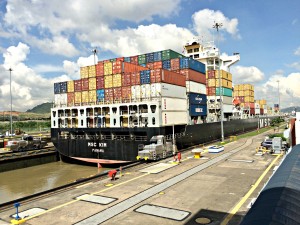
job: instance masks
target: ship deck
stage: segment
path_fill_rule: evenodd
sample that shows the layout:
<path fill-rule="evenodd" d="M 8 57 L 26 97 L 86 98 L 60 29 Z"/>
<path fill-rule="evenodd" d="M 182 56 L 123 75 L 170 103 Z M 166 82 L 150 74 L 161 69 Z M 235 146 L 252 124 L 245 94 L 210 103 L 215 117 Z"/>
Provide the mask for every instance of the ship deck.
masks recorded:
<path fill-rule="evenodd" d="M 74 224 L 78 225 L 89 224 L 168 224 L 185 224 L 189 225 L 196 224 L 239 224 L 241 220 L 273 172 L 274 167 L 280 163 L 282 157 L 268 154 L 256 155 L 255 149 L 267 134 L 265 133 L 249 138 L 240 139 L 225 145 L 224 151 L 217 153 L 202 152 L 199 159 L 193 157 L 195 153 L 191 150 L 184 152 L 180 163 L 174 163 L 172 158 L 149 164 L 144 164 L 143 168 L 133 167 L 122 171 L 122 177 L 118 171 L 116 180 L 112 181 L 108 178 L 95 181 L 90 181 L 86 183 L 56 194 L 22 203 L 19 209 L 20 216 L 24 218 L 24 224 Z M 15 209 L 0 210 L 0 224 L 8 224 L 15 214 Z"/>

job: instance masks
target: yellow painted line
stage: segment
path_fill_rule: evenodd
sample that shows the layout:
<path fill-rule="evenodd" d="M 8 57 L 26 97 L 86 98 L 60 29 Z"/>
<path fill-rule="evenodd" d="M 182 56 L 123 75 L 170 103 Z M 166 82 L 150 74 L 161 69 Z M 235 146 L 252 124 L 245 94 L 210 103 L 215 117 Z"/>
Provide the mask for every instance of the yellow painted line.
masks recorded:
<path fill-rule="evenodd" d="M 49 209 L 47 210 L 36 214 L 25 218 L 23 219 L 26 221 L 39 216 L 63 207 L 79 201 L 80 201 L 80 199 L 76 199 L 65 203 Z M 110 187 L 104 189 L 100 191 L 92 193 L 90 194 L 93 195 L 99 193 L 104 192 L 111 189 L 122 185 L 128 183 L 132 181 L 143 177 L 147 175 L 149 175 L 149 173 L 147 173 L 142 175 L 123 182 Z"/>
<path fill-rule="evenodd" d="M 74 188 L 77 188 L 75 189 L 79 188 L 84 187 L 93 183 L 91 182 L 81 185 L 78 186 Z"/>
<path fill-rule="evenodd" d="M 228 223 L 237 212 L 240 208 L 250 196 L 258 186 L 262 180 L 266 175 L 271 168 L 279 158 L 282 155 L 278 155 L 272 162 L 264 172 L 258 179 L 254 185 L 251 188 L 248 192 L 234 208 L 233 208 L 222 222 L 221 225 L 227 225 Z"/>

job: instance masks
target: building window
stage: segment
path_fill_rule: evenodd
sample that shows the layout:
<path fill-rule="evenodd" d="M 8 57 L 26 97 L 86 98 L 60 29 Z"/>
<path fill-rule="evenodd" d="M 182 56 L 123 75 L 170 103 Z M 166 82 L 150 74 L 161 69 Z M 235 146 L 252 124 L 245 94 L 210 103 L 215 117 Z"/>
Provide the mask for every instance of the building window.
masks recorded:
<path fill-rule="evenodd" d="M 194 51 L 195 52 L 199 52 L 199 48 L 195 48 Z"/>
<path fill-rule="evenodd" d="M 195 54 L 194 56 L 195 60 L 197 58 L 199 58 L 199 54 Z"/>
<path fill-rule="evenodd" d="M 194 51 L 192 49 L 188 49 L 187 52 L 188 53 L 192 53 Z"/>

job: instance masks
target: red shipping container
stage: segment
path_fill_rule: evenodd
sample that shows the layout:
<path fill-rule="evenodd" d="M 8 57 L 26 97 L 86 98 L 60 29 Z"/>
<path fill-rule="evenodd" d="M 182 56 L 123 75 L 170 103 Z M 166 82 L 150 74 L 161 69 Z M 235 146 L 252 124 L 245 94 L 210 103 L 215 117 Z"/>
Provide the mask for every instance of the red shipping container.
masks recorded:
<path fill-rule="evenodd" d="M 154 63 L 148 63 L 147 62 L 146 67 L 151 70 L 154 69 Z"/>
<path fill-rule="evenodd" d="M 216 88 L 214 87 L 208 87 L 206 88 L 207 92 L 207 95 L 210 96 L 215 96 L 216 94 Z"/>
<path fill-rule="evenodd" d="M 88 78 L 84 78 L 80 80 L 82 80 L 82 86 L 81 87 L 82 91 L 88 91 L 89 89 L 89 79 Z"/>
<path fill-rule="evenodd" d="M 196 71 L 189 69 L 181 69 L 180 72 L 181 74 L 185 75 L 186 79 L 186 80 L 190 81 L 194 81 L 199 83 L 206 84 L 206 75 Z"/>
<path fill-rule="evenodd" d="M 215 77 L 215 71 L 214 70 L 211 70 L 207 71 L 208 75 L 208 79 L 214 79 Z"/>
<path fill-rule="evenodd" d="M 135 72 L 131 73 L 131 85 L 140 85 L 140 73 L 138 72 Z"/>
<path fill-rule="evenodd" d="M 153 69 L 161 69 L 162 67 L 162 61 L 157 61 L 153 63 Z"/>
<path fill-rule="evenodd" d="M 155 82 L 158 83 L 162 83 L 160 82 L 172 84 L 185 87 L 186 86 L 186 82 L 185 77 L 184 75 L 180 74 L 167 70 L 159 69 L 154 71 L 155 75 Z"/>
<path fill-rule="evenodd" d="M 103 60 L 103 63 L 106 63 L 111 62 L 109 59 L 107 60 Z"/>
<path fill-rule="evenodd" d="M 74 106 L 75 94 L 74 92 L 69 92 L 71 93 L 67 93 L 67 106 Z"/>
<path fill-rule="evenodd" d="M 255 106 L 255 103 L 251 103 L 247 102 L 245 104 L 244 102 L 244 107 L 247 108 L 253 108 L 254 110 Z"/>
<path fill-rule="evenodd" d="M 131 97 L 131 87 L 129 86 L 125 87 L 122 87 L 122 99 L 130 99 Z"/>
<path fill-rule="evenodd" d="M 96 66 L 96 76 L 104 76 L 104 65 L 102 61 L 99 61 L 97 65 Z"/>
<path fill-rule="evenodd" d="M 262 108 L 260 108 L 260 115 L 263 115 L 264 113 L 264 109 Z"/>
<path fill-rule="evenodd" d="M 122 62 L 122 72 L 125 73 L 134 72 L 138 72 L 142 70 L 148 70 L 148 68 L 138 65 L 137 65 L 130 63 L 126 62 Z"/>
<path fill-rule="evenodd" d="M 236 98 L 242 103 L 246 102 L 245 101 L 244 96 L 236 96 L 238 97 L 234 97 Z"/>
<path fill-rule="evenodd" d="M 122 96 L 122 88 L 120 87 L 117 87 L 113 88 L 113 94 L 114 100 L 120 100 Z"/>
<path fill-rule="evenodd" d="M 112 63 L 112 74 L 120 74 L 122 71 L 122 61 L 116 61 Z"/>
<path fill-rule="evenodd" d="M 180 59 L 179 58 L 175 58 L 170 60 L 171 66 L 171 70 L 179 70 L 180 68 Z"/>
<path fill-rule="evenodd" d="M 74 91 L 77 91 L 75 92 L 80 91 L 82 90 L 82 80 L 74 80 Z"/>
<path fill-rule="evenodd" d="M 115 59 L 117 60 L 115 61 L 122 61 L 123 62 L 124 61 L 124 57 L 120 57 Z"/>
<path fill-rule="evenodd" d="M 130 59 L 130 63 L 133 64 L 138 65 L 138 56 L 131 56 Z"/>
<path fill-rule="evenodd" d="M 254 115 L 255 113 L 255 109 L 254 108 L 250 108 L 250 115 Z"/>
<path fill-rule="evenodd" d="M 130 86 L 131 86 L 131 73 L 125 73 L 123 74 L 122 75 L 122 85 L 123 87 Z"/>
<path fill-rule="evenodd" d="M 103 89 L 104 87 L 104 76 L 100 76 L 102 77 L 96 77 L 96 89 Z"/>
<path fill-rule="evenodd" d="M 105 101 L 113 101 L 114 97 L 114 95 L 113 88 L 108 88 L 106 89 L 105 90 Z"/>

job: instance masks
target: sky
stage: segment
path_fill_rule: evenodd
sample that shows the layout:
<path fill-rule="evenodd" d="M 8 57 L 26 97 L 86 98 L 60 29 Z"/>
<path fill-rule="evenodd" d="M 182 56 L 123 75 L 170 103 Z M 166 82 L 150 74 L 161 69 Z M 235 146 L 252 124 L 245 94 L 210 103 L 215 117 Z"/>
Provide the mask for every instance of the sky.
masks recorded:
<path fill-rule="evenodd" d="M 215 22 L 224 24 L 219 31 L 219 41 L 218 46 L 223 54 L 231 55 L 235 52 L 239 52 L 241 60 L 230 68 L 233 78 L 233 84 L 247 83 L 255 85 L 255 99 L 266 99 L 269 106 L 280 103 L 280 109 L 292 106 L 300 106 L 300 40 L 300 0 L 275 0 L 225 0 L 80 0 L 0 0 L 0 111 L 10 111 L 10 84 L 12 92 L 12 105 L 13 111 L 25 111 L 39 104 L 47 102 L 53 102 L 54 98 L 53 86 L 55 82 L 80 79 L 79 71 L 82 66 L 92 65 L 94 61 L 93 49 L 97 49 L 97 60 L 101 60 L 125 56 L 130 56 L 168 49 L 182 53 L 183 47 L 187 42 L 196 38 L 207 41 L 215 40 L 218 32 L 213 27 Z"/>

